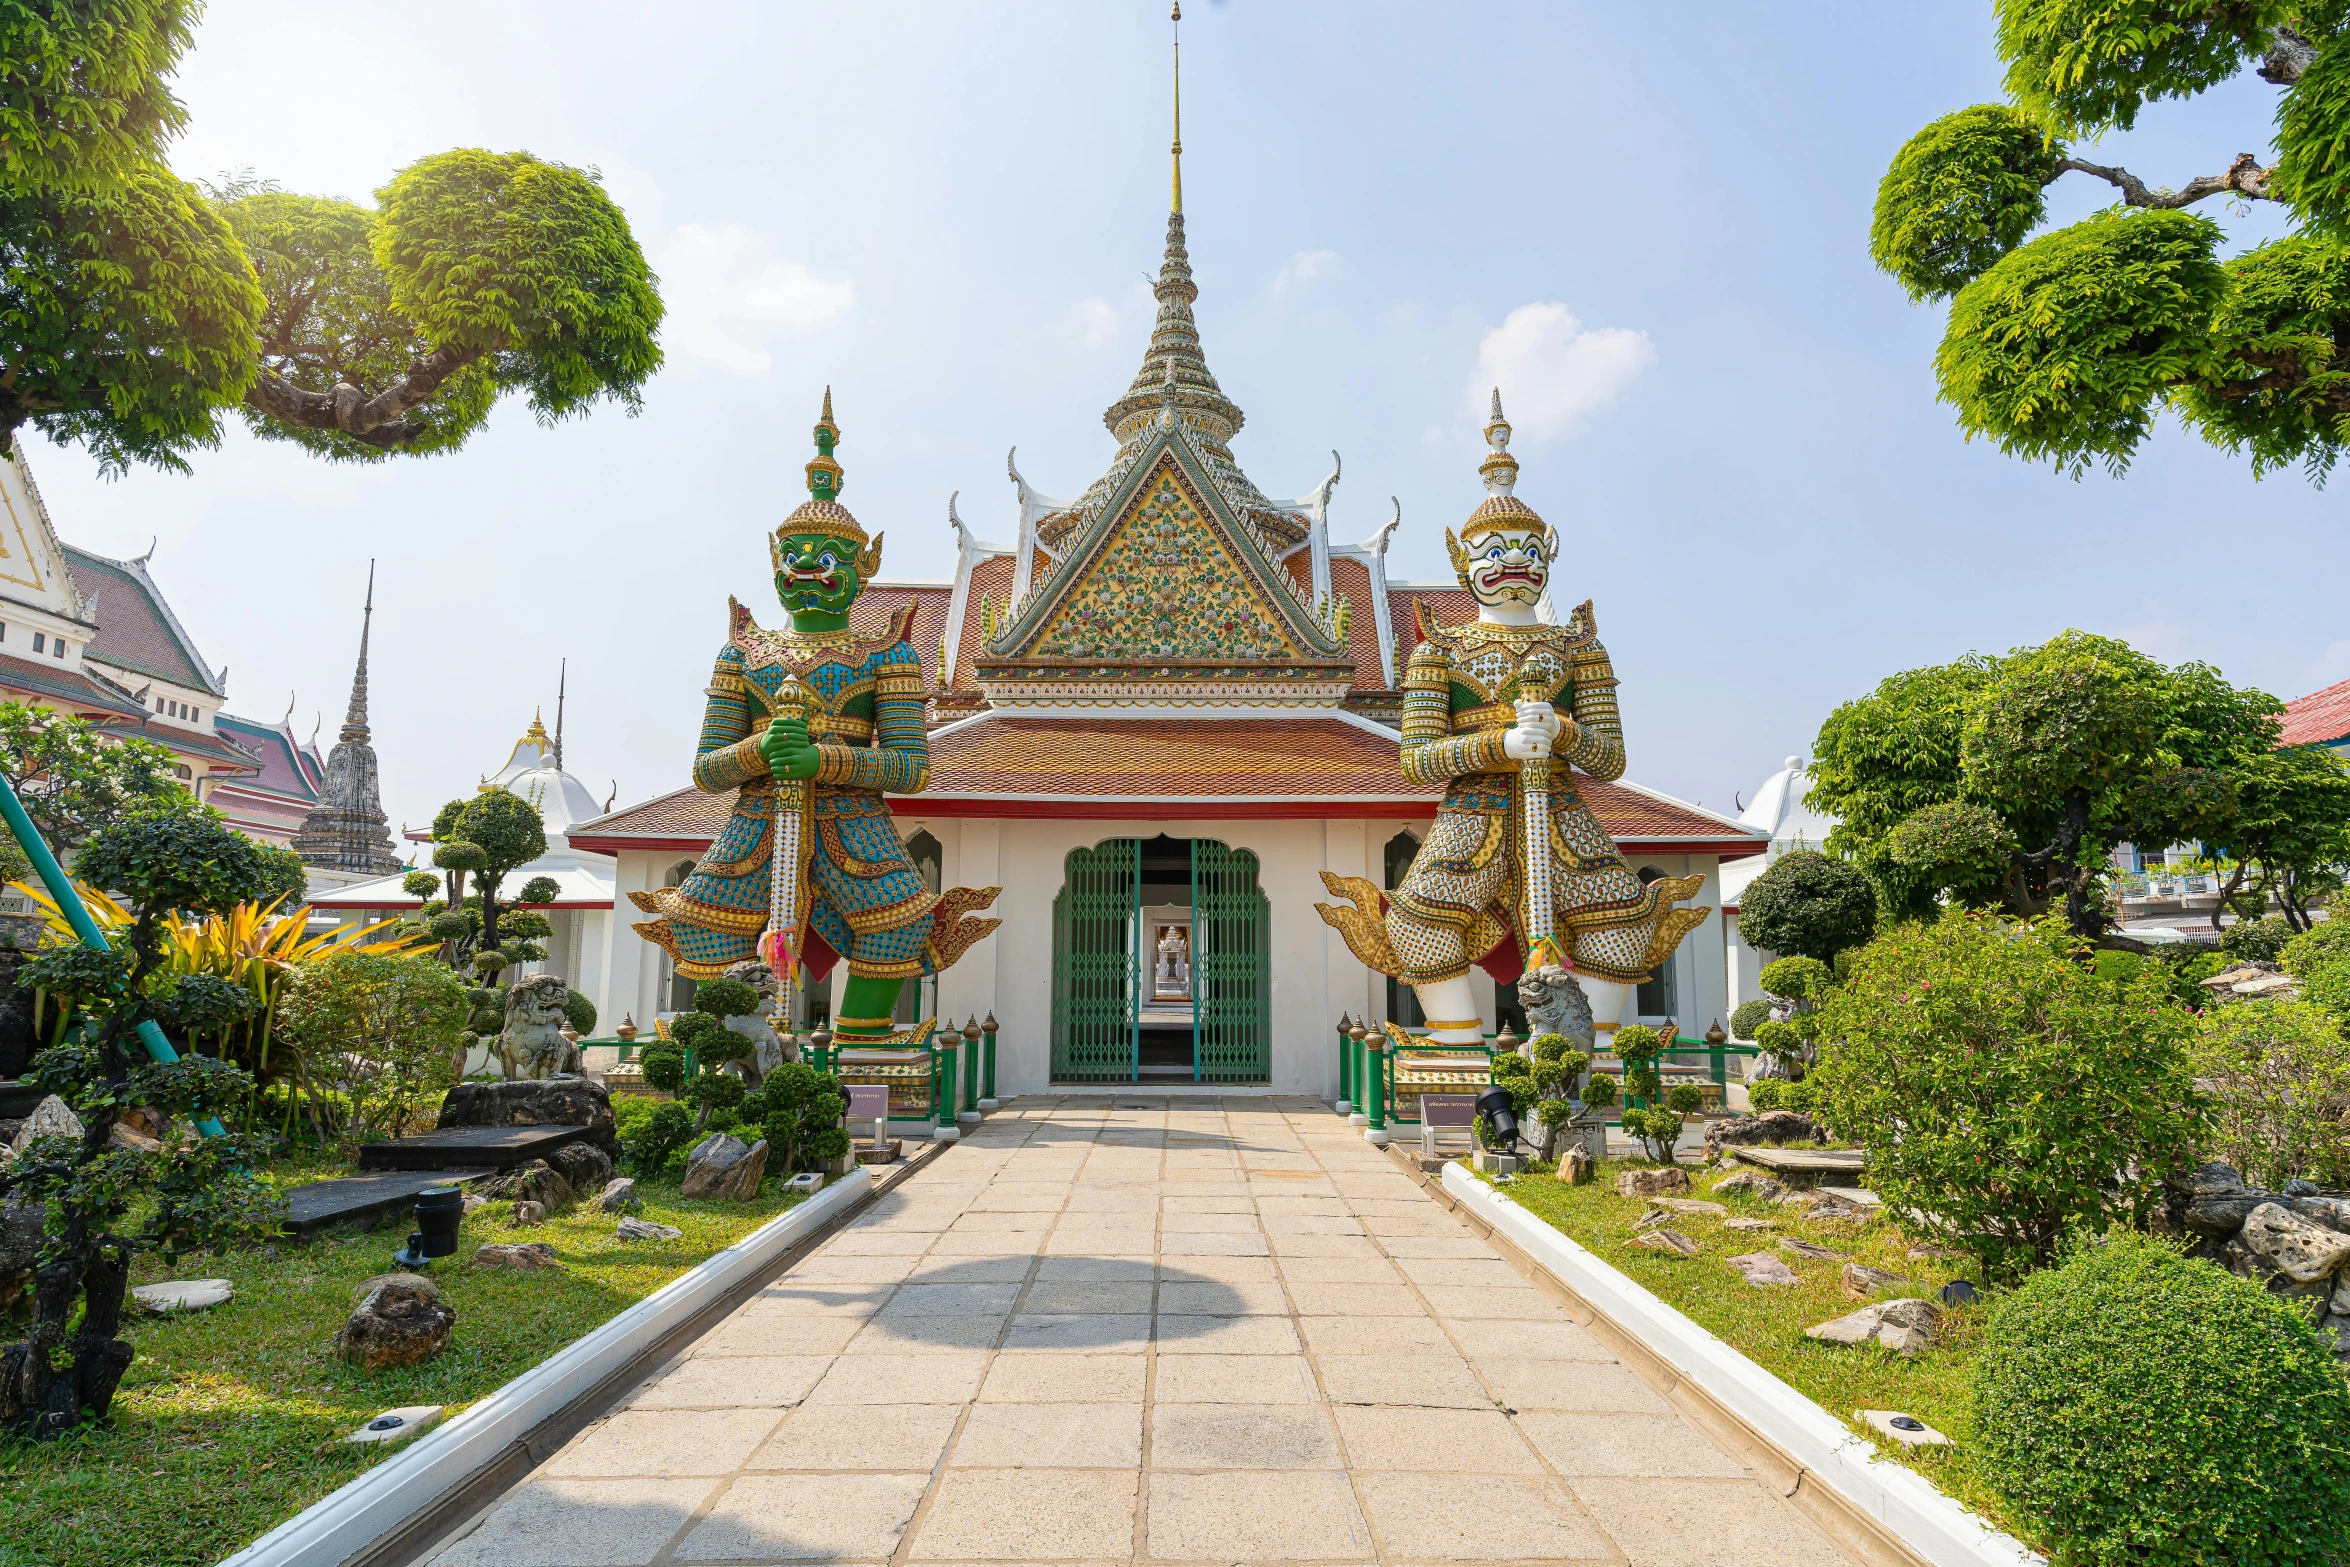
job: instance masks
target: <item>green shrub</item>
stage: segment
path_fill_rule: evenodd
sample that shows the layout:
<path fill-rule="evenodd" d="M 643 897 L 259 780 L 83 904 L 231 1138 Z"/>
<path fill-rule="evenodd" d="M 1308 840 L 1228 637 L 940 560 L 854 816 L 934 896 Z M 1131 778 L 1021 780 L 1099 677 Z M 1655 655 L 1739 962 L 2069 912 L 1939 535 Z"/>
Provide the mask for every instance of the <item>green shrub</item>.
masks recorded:
<path fill-rule="evenodd" d="M 694 998 L 696 1011 L 720 1018 L 761 1014 L 765 1008 L 765 1000 L 755 986 L 744 981 L 720 977 L 701 981 L 696 986 Z"/>
<path fill-rule="evenodd" d="M 1792 1064 L 1804 1062 L 1807 1054 L 1807 1043 L 1803 1029 L 1794 1022 L 1767 1021 L 1758 1026 L 1755 1042 L 1759 1051 L 1783 1063 Z"/>
<path fill-rule="evenodd" d="M 1869 1148 L 1871 1185 L 1894 1213 L 1937 1214 L 1991 1276 L 2011 1276 L 2052 1257 L 2070 1235 L 2150 1219 L 2161 1198 L 2161 1177 L 2187 1162 L 2205 1116 L 2188 1055 L 2196 1024 L 2150 975 L 2122 987 L 2098 978 L 2084 960 L 2085 946 L 2055 919 L 2019 922 L 1953 911 L 1934 923 L 1900 926 L 1871 944 L 1819 1016 L 1824 1046 L 1809 1079 L 1817 1084 L 1816 1108 L 1840 1135 Z"/>
<path fill-rule="evenodd" d="M 837 1079 L 803 1063 L 786 1063 L 767 1075 L 759 1090 L 742 1101 L 742 1120 L 757 1127 L 770 1146 L 770 1167 L 784 1174 L 813 1169 L 848 1154 L 850 1134 L 839 1124 L 848 1104 Z"/>
<path fill-rule="evenodd" d="M 583 1038 L 593 1035 L 598 1018 L 598 1013 L 592 1001 L 579 991 L 569 991 L 564 1004 L 564 1013 L 569 1026 Z"/>
<path fill-rule="evenodd" d="M 659 1092 L 675 1094 L 682 1082 L 685 1056 L 683 1046 L 664 1041 L 648 1045 L 640 1050 L 637 1057 L 645 1083 Z"/>
<path fill-rule="evenodd" d="M 1750 1106 L 1755 1113 L 1786 1108 L 1786 1094 L 1790 1084 L 1784 1079 L 1771 1078 L 1752 1081 L 1747 1086 L 1747 1093 Z"/>
<path fill-rule="evenodd" d="M 1491 1074 L 1497 1083 L 1505 1078 L 1526 1077 L 1532 1076 L 1532 1066 L 1524 1057 L 1513 1051 L 1496 1052 L 1492 1059 Z"/>
<path fill-rule="evenodd" d="M 2287 972 L 2299 975 L 2331 962 L 2350 957 L 2350 910 L 2345 910 L 2343 916 L 2316 923 L 2312 929 L 2292 938 L 2281 951 L 2280 960 Z"/>
<path fill-rule="evenodd" d="M 1864 944 L 1873 934 L 1877 918 L 1876 886 L 1859 867 L 1812 850 L 1797 849 L 1782 855 L 1747 887 L 1740 904 L 1740 935 L 1751 947 L 1827 962 L 1842 948 Z"/>
<path fill-rule="evenodd" d="M 640 1177 L 654 1177 L 664 1174 L 680 1162 L 697 1137 L 693 1112 L 684 1104 L 674 1100 L 652 1102 L 652 1109 L 644 1115 L 636 1135 L 624 1141 L 624 1153 L 631 1170 Z"/>
<path fill-rule="evenodd" d="M 1728 1024 L 1733 1038 L 1751 1041 L 1758 1026 L 1770 1018 L 1771 1004 L 1766 1000 L 1758 998 L 1741 1003 L 1732 1013 Z"/>
<path fill-rule="evenodd" d="M 2225 954 L 2240 961 L 2276 962 L 2295 933 L 2290 925 L 2280 916 L 2272 915 L 2256 920 L 2239 920 L 2222 931 L 2220 947 Z"/>
<path fill-rule="evenodd" d="M 1553 1032 L 1548 1032 L 1534 1036 L 1529 1042 L 1529 1048 L 1536 1063 L 1552 1061 L 1570 1052 L 1572 1043 L 1563 1035 Z"/>
<path fill-rule="evenodd" d="M 1977 1461 L 1986 1478 L 2016 1509 L 2045 1526 L 2057 1567 L 2201 1567 L 2216 1564 L 2323 1567 L 2350 1558 L 2350 1462 L 2340 1434 L 2350 1427 L 2350 1394 L 2327 1343 L 2293 1306 L 2207 1262 L 2187 1259 L 2157 1241 L 2119 1231 L 2054 1269 L 2032 1276 L 1993 1307 L 1975 1370 Z"/>
<path fill-rule="evenodd" d="M 1835 970 L 1827 963 L 1807 956 L 1777 959 L 1760 970 L 1759 983 L 1768 994 L 1816 1004 L 1824 1001 L 1837 988 L 1839 981 Z"/>
<path fill-rule="evenodd" d="M 1615 1077 L 1604 1075 L 1594 1075 L 1586 1083 L 1584 1089 L 1584 1104 L 1595 1109 L 1603 1109 L 1616 1103 L 1619 1097 L 1619 1083 Z"/>
<path fill-rule="evenodd" d="M 2197 1076 L 2213 1094 L 2213 1128 L 2204 1150 L 2273 1189 L 2301 1177 L 2335 1190 L 2350 1184 L 2350 1044 L 2336 1020 L 2311 1003 L 2252 999 L 2215 1008 L 2202 1019 L 2195 1061 Z"/>

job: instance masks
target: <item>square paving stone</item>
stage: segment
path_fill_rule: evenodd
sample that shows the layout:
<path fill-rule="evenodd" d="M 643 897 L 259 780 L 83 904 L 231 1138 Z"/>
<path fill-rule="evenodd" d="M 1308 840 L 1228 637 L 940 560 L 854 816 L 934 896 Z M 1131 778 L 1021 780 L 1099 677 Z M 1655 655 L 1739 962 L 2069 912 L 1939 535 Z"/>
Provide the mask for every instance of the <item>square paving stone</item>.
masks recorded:
<path fill-rule="evenodd" d="M 1604 1412 L 1538 1412 L 1519 1415 L 1516 1426 L 1557 1472 L 1564 1476 L 1662 1478 L 1736 1478 L 1749 1474 L 1741 1463 L 1716 1447 L 1703 1433 L 1677 1415 Z"/>
<path fill-rule="evenodd" d="M 1287 1315 L 1290 1309 L 1287 1296 L 1278 1284 L 1269 1282 L 1229 1282 L 1221 1280 L 1169 1281 L 1158 1286 L 1157 1309 L 1170 1315 L 1201 1316 Z"/>
<path fill-rule="evenodd" d="M 1516 1289 L 1525 1287 L 1525 1277 L 1495 1256 L 1477 1258 L 1402 1258 L 1396 1264 L 1413 1283 L 1423 1286 L 1465 1286 L 1483 1289 Z"/>
<path fill-rule="evenodd" d="M 849 1355 L 892 1354 L 931 1354 L 994 1349 L 1008 1319 L 1008 1314 L 989 1316 L 877 1316 L 866 1323 L 842 1352 Z"/>
<path fill-rule="evenodd" d="M 967 1211 L 974 1214 L 991 1212 L 1056 1213 L 1061 1211 L 1068 1198 L 1068 1189 L 1057 1186 L 1039 1187 L 998 1183 L 981 1192 L 969 1203 Z"/>
<path fill-rule="evenodd" d="M 1162 1357 L 1157 1364 L 1153 1396 L 1158 1403 L 1304 1404 L 1321 1401 L 1304 1356 L 1194 1354 Z"/>
<path fill-rule="evenodd" d="M 1095 1316 L 1022 1315 L 1014 1317 L 1003 1346 L 1004 1350 L 1105 1351 L 1140 1352 L 1149 1341 L 1151 1317 L 1139 1315 Z"/>
<path fill-rule="evenodd" d="M 1309 1559 L 1368 1560 L 1372 1553 L 1371 1541 L 1346 1475 L 1334 1472 L 1230 1471 L 1204 1474 L 1152 1473 L 1149 1481 L 1146 1520 L 1150 1555 L 1157 1559 L 1230 1562 L 1259 1562 Z"/>
<path fill-rule="evenodd" d="M 796 1265 L 787 1276 L 794 1284 L 845 1283 L 895 1284 L 902 1281 L 917 1265 L 918 1257 L 911 1254 L 887 1255 L 854 1255 L 819 1253 Z"/>
<path fill-rule="evenodd" d="M 1493 1408 L 1493 1402 L 1472 1375 L 1467 1362 L 1451 1351 L 1418 1351 L 1409 1355 L 1321 1356 L 1317 1362 L 1328 1398 L 1334 1403 L 1404 1405 L 1443 1408 Z"/>
<path fill-rule="evenodd" d="M 591 1428 L 551 1459 L 542 1472 L 553 1477 L 722 1475 L 733 1471 L 779 1422 L 783 1412 L 774 1408 L 621 1410 Z"/>
<path fill-rule="evenodd" d="M 1002 1316 L 1010 1313 L 1020 1294 L 1021 1286 L 1011 1283 L 940 1283 L 902 1286 L 874 1320 L 878 1321 L 915 1316 Z"/>
<path fill-rule="evenodd" d="M 1404 1235 L 1379 1237 L 1380 1248 L 1390 1257 L 1400 1259 L 1491 1259 L 1494 1254 L 1485 1242 L 1466 1234 L 1420 1236 Z"/>
<path fill-rule="evenodd" d="M 1758 1482 L 1672 1479 L 1570 1478 L 1569 1486 L 1599 1524 L 1638 1563 L 1660 1567 L 1847 1567 L 1847 1559 L 1806 1519 L 1778 1495 Z"/>
<path fill-rule="evenodd" d="M 996 1356 L 989 1367 L 979 1395 L 980 1403 L 1119 1403 L 1140 1401 L 1145 1393 L 1146 1364 L 1142 1356 L 1130 1354 L 1028 1353 Z"/>
<path fill-rule="evenodd" d="M 1046 1239 L 1041 1251 L 1048 1257 L 1093 1257 L 1109 1259 L 1152 1259 L 1156 1254 L 1159 1241 L 1154 1230 L 1141 1230 L 1056 1232 Z"/>
<path fill-rule="evenodd" d="M 1137 1402 L 1059 1403 L 985 1402 L 972 1406 L 949 1462 L 955 1468 L 1138 1468 L 1141 1462 L 1143 1404 Z"/>
<path fill-rule="evenodd" d="M 1609 1349 L 1585 1329 L 1571 1322 L 1481 1321 L 1455 1320 L 1446 1325 L 1471 1358 L 1484 1356 L 1575 1361 L 1610 1362 L 1616 1358 Z"/>
<path fill-rule="evenodd" d="M 953 1352 L 907 1356 L 865 1355 L 840 1357 L 803 1402 L 821 1405 L 867 1405 L 889 1403 L 964 1403 L 974 1396 L 988 1358 L 983 1352 Z"/>
<path fill-rule="evenodd" d="M 534 1478 L 507 1495 L 481 1525 L 434 1556 L 431 1567 L 638 1567 L 652 1560 L 717 1485 L 713 1479 L 619 1479 L 567 1480 Z"/>
<path fill-rule="evenodd" d="M 1268 1237 L 1272 1253 L 1283 1259 L 1308 1257 L 1323 1258 L 1377 1258 L 1379 1254 L 1370 1238 L 1359 1235 L 1308 1234 L 1279 1234 Z"/>
<path fill-rule="evenodd" d="M 1399 1558 L 1428 1560 L 1561 1559 L 1614 1557 L 1615 1551 L 1553 1481 L 1504 1475 L 1369 1473 L 1358 1476 L 1365 1506 L 1387 1552 Z"/>
<path fill-rule="evenodd" d="M 949 1227 L 948 1234 L 1041 1232 L 1053 1228 L 1057 1217 L 1054 1213 L 986 1211 L 964 1213 Z"/>
<path fill-rule="evenodd" d="M 1168 1257 L 1203 1255 L 1263 1256 L 1267 1254 L 1267 1238 L 1260 1233 L 1223 1230 L 1211 1232 L 1166 1233 L 1160 1239 L 1160 1255 Z"/>
<path fill-rule="evenodd" d="M 1298 1324 L 1312 1352 L 1319 1356 L 1359 1356 L 1433 1351 L 1449 1355 L 1455 1353 L 1442 1325 L 1429 1316 L 1367 1316 L 1301 1317 Z"/>
<path fill-rule="evenodd" d="M 830 1356 L 781 1356 L 696 1357 L 685 1360 L 630 1396 L 628 1407 L 638 1409 L 703 1409 L 737 1407 L 784 1407 L 799 1402 L 832 1363 Z"/>
<path fill-rule="evenodd" d="M 870 1319 L 864 1315 L 796 1315 L 755 1311 L 756 1301 L 737 1312 L 695 1345 L 690 1353 L 696 1358 L 770 1357 L 780 1354 L 828 1355 L 839 1352 L 862 1331 Z"/>
<path fill-rule="evenodd" d="M 1224 1403 L 1156 1404 L 1151 1413 L 1151 1463 L 1154 1471 L 1174 1469 L 1293 1470 L 1343 1469 L 1344 1464 L 1328 1417 L 1318 1404 Z"/>
<path fill-rule="evenodd" d="M 1163 1199 L 1161 1205 L 1166 1213 L 1191 1215 L 1206 1214 L 1249 1214 L 1255 1212 L 1255 1205 L 1247 1196 L 1239 1194 L 1219 1195 L 1169 1196 Z"/>
<path fill-rule="evenodd" d="M 675 1561 L 713 1561 L 836 1558 L 889 1558 L 929 1483 L 925 1474 L 756 1475 L 739 1478 L 676 1550 Z"/>
<path fill-rule="evenodd" d="M 1271 1316 L 1202 1317 L 1162 1314 L 1156 1320 L 1156 1347 L 1161 1356 L 1196 1354 L 1298 1354 L 1300 1342 L 1289 1318 Z"/>
<path fill-rule="evenodd" d="M 1017 1285 L 1026 1281 L 1035 1265 L 1035 1259 L 1027 1254 L 988 1257 L 951 1255 L 923 1257 L 905 1280 L 905 1284 L 925 1286 L 992 1283 Z"/>
<path fill-rule="evenodd" d="M 1239 1256 L 1201 1255 L 1168 1258 L 1158 1265 L 1157 1276 L 1162 1283 L 1180 1283 L 1210 1281 L 1275 1285 L 1280 1282 L 1281 1276 L 1274 1261 L 1269 1256 Z"/>
<path fill-rule="evenodd" d="M 1412 1288 L 1400 1283 L 1324 1283 L 1297 1281 L 1289 1285 L 1299 1316 L 1359 1316 L 1404 1317 L 1426 1313 L 1419 1296 Z"/>
<path fill-rule="evenodd" d="M 1474 1363 L 1505 1404 L 1520 1410 L 1547 1410 L 1663 1413 L 1670 1409 L 1660 1394 L 1621 1364 L 1525 1359 L 1510 1357 L 1477 1357 Z"/>
<path fill-rule="evenodd" d="M 753 1470 L 841 1470 L 928 1471 L 936 1465 L 962 1413 L 960 1405 L 946 1403 L 806 1406 L 793 1412 L 744 1465 Z"/>
<path fill-rule="evenodd" d="M 1530 1286 L 1517 1287 L 1421 1286 L 1421 1293 L 1439 1317 L 1489 1320 L 1566 1321 L 1564 1313 L 1539 1291 Z"/>
<path fill-rule="evenodd" d="M 949 1469 L 910 1549 L 912 1559 L 958 1561 L 1129 1558 L 1139 1474 L 1131 1470 Z"/>
<path fill-rule="evenodd" d="M 1358 1472 L 1379 1471 L 1457 1474 L 1542 1474 L 1541 1464 L 1513 1431 L 1511 1420 L 1498 1409 L 1446 1409 L 1337 1405 L 1331 1411 L 1345 1445 L 1348 1466 Z"/>
<path fill-rule="evenodd" d="M 1020 1305 L 1023 1313 L 1038 1315 L 1138 1315 L 1150 1312 L 1157 1286 L 1149 1282 L 1121 1282 L 1049 1283 L 1040 1281 L 1030 1285 Z"/>
<path fill-rule="evenodd" d="M 1161 1214 L 1158 1227 L 1166 1234 L 1257 1233 L 1253 1206 L 1244 1199 L 1237 1199 L 1229 1209 L 1197 1210 L 1169 1209 Z"/>
<path fill-rule="evenodd" d="M 1025 1232 L 951 1232 L 941 1235 L 925 1260 L 932 1261 L 947 1257 L 1032 1257 L 1043 1249 L 1048 1234 L 1043 1231 Z"/>
<path fill-rule="evenodd" d="M 1036 1264 L 1034 1277 L 1038 1284 L 1093 1284 L 1154 1283 L 1157 1276 L 1157 1266 L 1152 1260 L 1127 1257 L 1071 1257 L 1047 1255 Z"/>
<path fill-rule="evenodd" d="M 1393 1263 L 1379 1256 L 1301 1257 L 1284 1255 L 1275 1261 L 1282 1277 L 1290 1283 L 1349 1284 L 1399 1284 L 1405 1281 Z"/>
<path fill-rule="evenodd" d="M 1276 1236 L 1337 1235 L 1360 1236 L 1366 1234 L 1361 1223 L 1351 1216 L 1340 1214 L 1320 1215 L 1266 1214 L 1261 1221 L 1266 1234 Z"/>
<path fill-rule="evenodd" d="M 787 1276 L 763 1288 L 743 1306 L 739 1315 L 770 1315 L 782 1320 L 794 1320 L 806 1316 L 829 1315 L 861 1317 L 879 1310 L 894 1288 L 887 1284 L 834 1283 L 800 1283 Z"/>
<path fill-rule="evenodd" d="M 918 1255 L 927 1250 L 935 1238 L 931 1232 L 878 1229 L 859 1230 L 851 1228 L 835 1236 L 824 1246 L 820 1255 L 841 1256 L 883 1256 Z"/>

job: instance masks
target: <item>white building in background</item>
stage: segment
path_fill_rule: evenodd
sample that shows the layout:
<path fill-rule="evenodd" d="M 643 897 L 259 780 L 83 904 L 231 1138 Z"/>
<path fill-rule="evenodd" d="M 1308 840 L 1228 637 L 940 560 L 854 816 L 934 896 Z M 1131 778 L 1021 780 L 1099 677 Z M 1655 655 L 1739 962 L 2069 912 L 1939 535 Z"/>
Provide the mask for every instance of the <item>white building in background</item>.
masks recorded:
<path fill-rule="evenodd" d="M 1802 756 L 1788 756 L 1782 769 L 1765 780 L 1756 791 L 1756 799 L 1745 807 L 1739 818 L 1742 824 L 1769 837 L 1769 846 L 1763 855 L 1726 862 L 1719 872 L 1728 964 L 1727 998 L 1730 1010 L 1760 995 L 1759 971 L 1778 954 L 1757 951 L 1740 934 L 1740 906 L 1745 889 L 1774 861 L 1795 848 L 1821 850 L 1839 818 L 1814 811 L 1803 802 L 1809 783 Z"/>
<path fill-rule="evenodd" d="M 547 915 L 553 930 L 544 943 L 548 957 L 508 972 L 513 976 L 552 972 L 602 1006 L 617 865 L 613 856 L 572 847 L 570 828 L 604 814 L 584 785 L 560 766 L 557 746 L 536 716 L 528 732 L 517 742 L 504 766 L 479 787 L 504 787 L 539 808 L 544 823 L 548 852 L 506 875 L 501 889 L 510 896 L 534 876 L 552 877 L 559 889 L 552 903 L 528 905 Z M 349 924 L 413 914 L 423 901 L 402 889 L 403 872 L 341 888 L 312 900 L 312 908 L 334 912 Z M 598 1019 L 599 1031 L 608 1031 L 620 1018 Z M 410 839 L 425 842 L 423 833 L 410 830 Z"/>

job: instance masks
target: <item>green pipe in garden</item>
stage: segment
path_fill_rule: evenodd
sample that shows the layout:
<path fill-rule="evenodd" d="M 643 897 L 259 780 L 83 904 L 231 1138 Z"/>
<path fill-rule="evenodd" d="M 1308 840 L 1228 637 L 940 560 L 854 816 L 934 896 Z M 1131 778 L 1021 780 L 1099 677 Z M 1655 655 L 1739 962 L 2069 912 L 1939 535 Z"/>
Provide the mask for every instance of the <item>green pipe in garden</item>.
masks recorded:
<path fill-rule="evenodd" d="M 79 894 L 30 819 L 9 778 L 0 773 L 0 814 L 79 940 L 90 949 L 107 952 L 111 947 L 90 915 Z M 154 1020 L 142 1020 L 135 1031 L 152 1059 L 159 1064 L 172 1064 L 180 1058 Z M 206 1118 L 197 1122 L 200 1133 L 207 1137 L 222 1135 L 225 1130 L 217 1119 Z"/>

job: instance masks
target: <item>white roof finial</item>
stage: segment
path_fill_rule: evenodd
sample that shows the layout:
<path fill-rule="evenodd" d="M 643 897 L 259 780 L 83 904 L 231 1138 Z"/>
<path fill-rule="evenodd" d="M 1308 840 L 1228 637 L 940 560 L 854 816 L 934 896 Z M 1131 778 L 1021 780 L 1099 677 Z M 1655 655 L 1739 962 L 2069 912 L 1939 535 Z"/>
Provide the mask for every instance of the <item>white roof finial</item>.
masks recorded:
<path fill-rule="evenodd" d="M 1486 489 L 1493 495 L 1506 496 L 1513 494 L 1519 464 L 1507 451 L 1512 430 L 1504 417 L 1499 389 L 1494 387 L 1491 399 L 1491 416 L 1484 430 L 1490 449 L 1489 454 L 1480 465 L 1480 472 Z"/>

